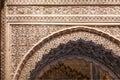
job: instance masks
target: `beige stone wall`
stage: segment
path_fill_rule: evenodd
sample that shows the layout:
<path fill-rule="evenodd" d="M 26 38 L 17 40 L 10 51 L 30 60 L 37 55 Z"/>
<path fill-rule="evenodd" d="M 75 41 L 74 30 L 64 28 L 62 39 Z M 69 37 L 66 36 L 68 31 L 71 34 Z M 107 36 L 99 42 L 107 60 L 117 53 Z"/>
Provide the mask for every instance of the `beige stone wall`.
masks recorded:
<path fill-rule="evenodd" d="M 75 0 L 61 0 L 61 4 L 58 0 L 49 0 L 51 1 L 46 0 L 42 0 L 31 2 L 34 0 L 18 0 L 16 1 L 12 0 L 8 0 L 5 4 L 4 10 L 2 14 L 3 18 L 2 19 L 2 38 L 2 42 L 1 40 L 2 47 L 3 58 L 2 64 L 3 66 L 3 70 L 5 74 L 5 80 L 12 80 L 12 78 L 16 78 L 16 77 L 20 78 L 17 80 L 27 80 L 29 76 L 30 72 L 34 67 L 36 62 L 41 58 L 43 54 L 47 54 L 51 48 L 55 48 L 56 47 L 61 43 L 65 43 L 69 41 L 70 40 L 76 40 L 80 38 L 87 40 L 92 40 L 97 43 L 102 44 L 106 47 L 106 48 L 114 50 L 113 51 L 116 55 L 120 55 L 120 48 L 119 44 L 120 40 L 120 6 L 117 6 L 120 4 L 119 0 L 111 0 L 108 2 L 105 0 L 99 1 L 99 3 L 95 1 L 89 2 L 92 0 L 83 0 L 82 2 L 78 0 L 75 1 Z M 24 68 L 21 68 L 22 60 L 26 59 L 25 57 L 34 46 L 39 42 L 47 38 L 48 38 L 48 42 L 42 42 L 45 44 L 41 46 L 41 48 L 34 52 L 31 57 L 30 56 L 28 60 L 26 60 L 26 64 L 23 64 Z M 79 27 L 85 28 L 87 27 L 94 30 L 81 31 L 83 30 L 76 31 L 72 33 L 72 28 L 77 26 L 81 26 Z M 66 29 L 67 28 L 71 29 L 71 30 L 68 30 L 69 34 L 64 33 L 59 33 L 59 29 L 60 30 Z M 51 38 L 50 40 L 48 36 L 56 32 L 59 36 L 52 36 L 52 40 Z M 99 32 L 99 31 L 104 33 L 99 34 L 101 35 L 95 34 Z M 104 37 L 105 34 L 108 34 L 108 37 Z M 94 34 L 92 31 L 97 30 Z M 19 69 L 21 74 L 18 73 Z M 109 36 L 113 36 L 111 37 L 109 39 Z M 117 43 L 115 42 L 117 39 Z M 43 1 L 48 1 L 46 2 Z"/>

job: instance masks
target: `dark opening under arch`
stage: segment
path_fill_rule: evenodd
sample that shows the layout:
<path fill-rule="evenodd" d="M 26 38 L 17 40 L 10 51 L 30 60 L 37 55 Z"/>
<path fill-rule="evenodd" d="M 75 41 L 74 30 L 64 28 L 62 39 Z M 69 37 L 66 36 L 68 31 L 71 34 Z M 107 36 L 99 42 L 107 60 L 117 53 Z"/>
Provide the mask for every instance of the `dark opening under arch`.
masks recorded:
<path fill-rule="evenodd" d="M 56 65 L 58 65 L 59 68 L 59 66 L 59 60 L 65 59 L 69 58 L 69 56 L 72 57 L 77 56 L 82 58 L 82 60 L 89 61 L 86 63 L 93 63 L 93 66 L 94 64 L 95 63 L 99 64 L 98 67 L 99 65 L 102 69 L 102 67 L 106 67 L 105 68 L 108 73 L 110 73 L 111 79 L 120 79 L 120 57 L 113 54 L 116 54 L 111 51 L 113 50 L 108 49 L 104 49 L 106 48 L 101 45 L 103 44 L 97 44 L 91 41 L 86 41 L 82 39 L 80 39 L 76 41 L 70 41 L 65 44 L 60 44 L 57 48 L 51 49 L 49 53 L 45 55 L 43 55 L 42 59 L 38 62 L 37 63 L 35 69 L 32 70 L 30 76 L 29 80 L 36 80 L 38 76 L 42 79 L 43 78 L 44 80 L 44 77 L 43 77 L 48 70 L 48 73 L 50 69 L 49 69 L 45 71 L 44 72 L 45 67 L 50 65 L 51 64 L 55 61 L 58 61 Z M 97 75 L 93 75 L 93 77 L 91 78 L 95 79 L 99 76 Z M 65 60 L 64 61 L 60 61 L 61 62 L 63 62 L 62 65 L 66 65 L 64 63 Z M 44 73 L 43 74 L 42 76 L 39 76 L 40 74 L 40 73 Z M 94 66 L 92 68 L 95 69 L 96 67 Z M 75 78 L 75 76 L 72 77 L 76 79 L 78 78 Z M 52 68 L 56 67 L 55 66 L 51 67 Z M 93 71 L 94 72 L 96 70 L 93 70 Z M 54 77 L 56 77 L 55 75 Z M 88 76 L 87 78 L 89 78 Z"/>

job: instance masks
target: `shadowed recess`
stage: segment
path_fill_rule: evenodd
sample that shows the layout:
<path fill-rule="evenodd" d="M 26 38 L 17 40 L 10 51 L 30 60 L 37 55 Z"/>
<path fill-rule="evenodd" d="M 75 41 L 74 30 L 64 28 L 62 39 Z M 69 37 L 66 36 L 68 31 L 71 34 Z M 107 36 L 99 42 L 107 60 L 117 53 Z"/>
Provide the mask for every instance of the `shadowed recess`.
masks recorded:
<path fill-rule="evenodd" d="M 0 6 L 2 10 L 3 9 L 5 4 L 5 0 L 1 0 L 0 2 Z"/>
<path fill-rule="evenodd" d="M 80 39 L 76 41 L 72 41 L 72 40 L 66 43 L 67 44 L 62 44 L 62 43 L 56 48 L 51 49 L 49 53 L 44 55 L 43 55 L 42 59 L 38 62 L 37 63 L 35 69 L 32 70 L 30 76 L 29 80 L 34 80 L 36 77 L 42 70 L 46 65 L 48 65 L 54 61 L 59 59 L 60 58 L 72 55 L 73 56 L 82 56 L 90 58 L 96 61 L 101 64 L 107 68 L 112 72 L 113 72 L 115 76 L 119 79 L 120 77 L 120 57 L 116 55 L 113 54 L 115 53 L 111 52 L 113 51 L 109 49 L 105 49 L 102 44 L 97 44 L 92 41 L 86 41 L 82 39 Z"/>

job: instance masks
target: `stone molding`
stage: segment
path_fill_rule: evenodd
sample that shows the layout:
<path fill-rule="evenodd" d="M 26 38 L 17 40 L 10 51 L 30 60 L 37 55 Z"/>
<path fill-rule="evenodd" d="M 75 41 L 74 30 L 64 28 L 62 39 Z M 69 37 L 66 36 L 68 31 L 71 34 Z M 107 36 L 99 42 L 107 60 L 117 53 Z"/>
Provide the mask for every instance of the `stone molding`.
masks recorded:
<path fill-rule="evenodd" d="M 120 23 L 120 16 L 118 15 L 112 15 L 114 16 L 110 15 L 109 16 L 103 15 L 98 15 L 94 16 L 90 15 L 89 16 L 83 15 L 73 15 L 75 16 L 71 15 L 63 16 L 62 14 L 61 16 L 59 15 L 54 16 L 56 15 L 52 16 L 54 15 L 47 16 L 45 15 L 39 16 L 35 16 L 37 15 L 33 16 L 27 15 L 28 16 L 22 15 L 24 16 L 7 16 L 8 23 L 9 22 L 25 22 L 23 23 L 28 22 L 34 22 L 49 23 L 81 23 L 79 22 L 86 23 L 97 23 L 95 24 L 100 23 Z"/>
<path fill-rule="evenodd" d="M 10 22 L 16 23 L 17 22 L 21 23 L 30 22 L 48 23 L 97 23 L 95 24 L 100 23 L 120 23 L 120 7 L 118 6 L 34 6 L 28 5 L 30 6 L 24 5 L 25 6 L 20 6 L 16 5 L 18 6 L 7 6 L 6 11 L 7 21 Z"/>
<path fill-rule="evenodd" d="M 120 6 L 29 6 L 23 5 L 25 6 L 7 6 L 7 15 L 34 15 L 32 16 L 37 15 L 119 15 L 120 13 Z"/>
<path fill-rule="evenodd" d="M 28 5 L 31 4 L 35 4 L 38 5 L 36 4 L 41 5 L 120 5 L 120 0 L 7 0 L 7 5 L 26 5 L 24 4 Z"/>

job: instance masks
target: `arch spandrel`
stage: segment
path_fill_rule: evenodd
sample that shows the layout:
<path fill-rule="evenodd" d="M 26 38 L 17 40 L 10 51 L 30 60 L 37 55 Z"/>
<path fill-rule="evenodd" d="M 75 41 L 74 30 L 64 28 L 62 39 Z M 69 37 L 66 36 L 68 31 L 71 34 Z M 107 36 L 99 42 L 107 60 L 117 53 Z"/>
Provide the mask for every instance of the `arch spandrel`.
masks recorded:
<path fill-rule="evenodd" d="M 110 35 L 105 33 L 105 32 L 92 28 L 83 26 L 80 27 L 80 26 L 77 27 L 73 27 L 62 30 L 52 34 L 47 37 L 46 37 L 42 40 L 36 45 L 32 48 L 31 49 L 30 51 L 29 49 L 29 53 L 25 56 L 24 57 L 23 62 L 20 63 L 18 68 L 17 69 L 19 72 L 20 73 L 22 74 L 23 73 L 26 75 L 25 73 L 27 73 L 27 75 L 30 74 L 29 71 L 33 68 L 31 67 L 30 68 L 30 62 L 31 64 L 32 62 L 35 66 L 35 63 L 39 60 L 40 60 L 43 54 L 46 54 L 51 50 L 49 49 L 53 48 L 61 43 L 65 43 L 70 40 L 76 40 L 80 38 L 87 40 L 91 40 L 95 42 L 95 43 L 102 44 L 108 49 L 112 49 L 114 51 L 112 52 L 118 53 L 115 55 L 119 55 L 119 40 Z M 14 77 L 14 78 L 18 78 L 19 74 L 17 73 L 16 74 Z M 26 77 L 23 75 L 19 75 L 21 76 L 19 77 L 24 79 L 23 76 Z M 114 50 L 115 46 L 117 50 Z M 27 70 L 28 72 L 23 72 Z M 108 45 L 112 45 L 113 46 L 108 46 Z M 28 69 L 29 67 L 29 70 L 26 69 Z M 35 62 L 33 62 L 34 60 Z M 24 65 L 24 69 L 23 67 Z M 89 37 L 90 36 L 92 37 Z M 32 66 L 34 65 L 31 65 Z"/>

